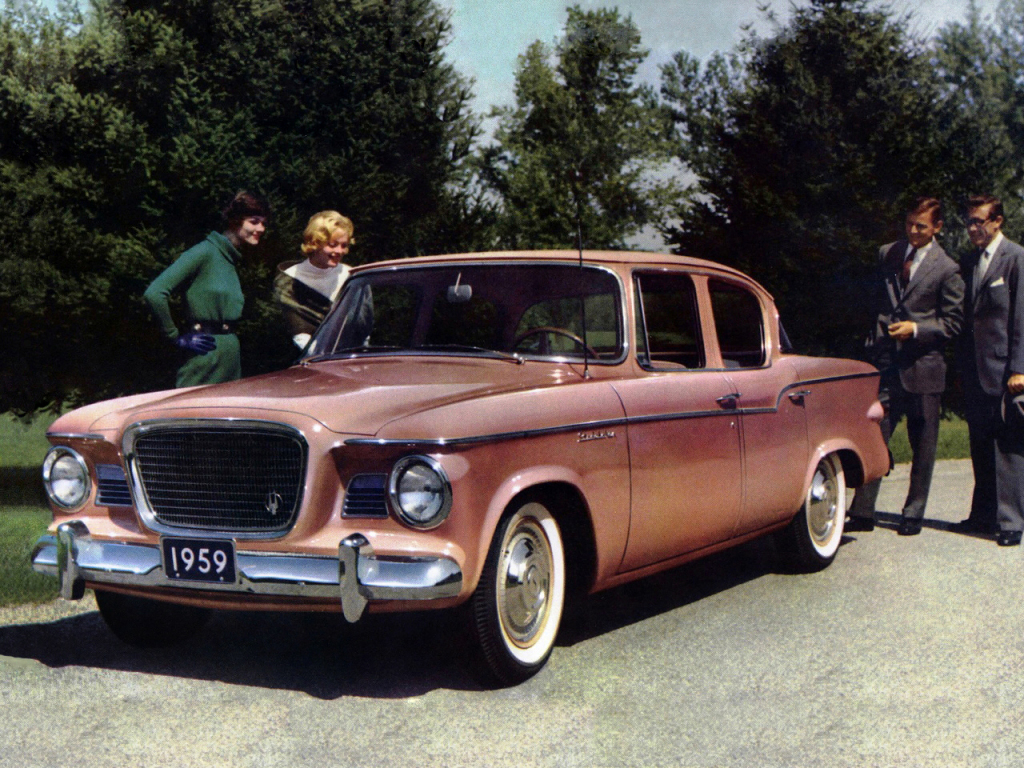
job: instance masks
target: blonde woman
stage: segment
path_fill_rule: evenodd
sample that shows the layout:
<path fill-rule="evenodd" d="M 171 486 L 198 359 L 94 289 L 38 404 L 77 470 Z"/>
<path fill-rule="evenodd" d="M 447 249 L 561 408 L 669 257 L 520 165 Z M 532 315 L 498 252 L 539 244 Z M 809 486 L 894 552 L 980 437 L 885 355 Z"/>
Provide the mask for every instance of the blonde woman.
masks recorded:
<path fill-rule="evenodd" d="M 307 257 L 301 261 L 290 261 L 279 264 L 274 284 L 275 295 L 280 305 L 294 344 L 303 349 L 332 306 L 351 270 L 343 261 L 354 241 L 354 225 L 350 219 L 335 211 L 327 210 L 311 216 L 303 235 L 302 253 Z"/>

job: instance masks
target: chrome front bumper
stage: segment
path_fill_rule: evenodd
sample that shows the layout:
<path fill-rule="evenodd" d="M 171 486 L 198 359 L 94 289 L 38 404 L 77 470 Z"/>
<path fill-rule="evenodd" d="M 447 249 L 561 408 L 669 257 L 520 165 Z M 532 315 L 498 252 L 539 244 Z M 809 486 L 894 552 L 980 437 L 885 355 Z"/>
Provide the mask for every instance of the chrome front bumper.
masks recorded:
<path fill-rule="evenodd" d="M 31 557 L 33 569 L 39 573 L 59 576 L 61 597 L 71 600 L 82 598 L 86 583 L 157 587 L 193 588 L 211 591 L 279 596 L 340 598 L 345 618 L 352 623 L 361 618 L 369 600 L 429 600 L 457 596 L 461 590 L 463 575 L 456 561 L 443 557 L 377 557 L 366 536 L 354 533 L 340 542 L 337 558 L 315 556 L 236 551 L 237 582 L 230 584 L 197 583 L 169 579 L 165 576 L 160 547 L 92 539 L 86 525 L 77 521 L 59 525 L 56 535 L 46 534 L 37 541 Z"/>

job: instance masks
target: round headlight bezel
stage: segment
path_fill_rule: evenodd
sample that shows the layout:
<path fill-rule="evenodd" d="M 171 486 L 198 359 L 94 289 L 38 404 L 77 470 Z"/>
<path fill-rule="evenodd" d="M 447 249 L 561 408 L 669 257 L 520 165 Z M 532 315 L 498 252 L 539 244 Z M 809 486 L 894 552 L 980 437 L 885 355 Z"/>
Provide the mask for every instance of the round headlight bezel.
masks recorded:
<path fill-rule="evenodd" d="M 83 506 L 91 495 L 92 483 L 87 463 L 83 457 L 76 451 L 66 446 L 54 446 L 47 454 L 43 463 L 42 471 L 44 487 L 50 500 L 57 506 L 65 510 L 72 510 Z M 54 468 L 63 460 L 70 460 L 72 468 L 78 476 L 77 480 L 81 485 L 81 491 L 69 500 L 55 490 Z"/>
<path fill-rule="evenodd" d="M 396 462 L 391 471 L 388 482 L 388 496 L 392 510 L 405 525 L 422 530 L 430 530 L 442 524 L 449 515 L 452 502 L 452 491 L 450 482 L 446 472 L 438 461 L 428 456 L 414 455 L 404 457 Z M 402 502 L 403 495 L 411 492 L 402 488 L 402 481 L 409 477 L 409 473 L 419 468 L 424 471 L 437 482 L 438 487 L 436 491 L 437 500 L 436 509 L 426 518 L 423 514 L 410 511 Z"/>

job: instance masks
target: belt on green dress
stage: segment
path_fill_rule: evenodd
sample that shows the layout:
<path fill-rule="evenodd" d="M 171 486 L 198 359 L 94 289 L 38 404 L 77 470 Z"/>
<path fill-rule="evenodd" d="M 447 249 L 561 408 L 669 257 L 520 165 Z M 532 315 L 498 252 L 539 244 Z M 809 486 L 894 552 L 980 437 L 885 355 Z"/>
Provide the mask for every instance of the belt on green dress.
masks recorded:
<path fill-rule="evenodd" d="M 189 325 L 190 331 L 215 335 L 226 334 L 232 334 L 236 332 L 237 322 L 208 322 L 195 322 Z"/>

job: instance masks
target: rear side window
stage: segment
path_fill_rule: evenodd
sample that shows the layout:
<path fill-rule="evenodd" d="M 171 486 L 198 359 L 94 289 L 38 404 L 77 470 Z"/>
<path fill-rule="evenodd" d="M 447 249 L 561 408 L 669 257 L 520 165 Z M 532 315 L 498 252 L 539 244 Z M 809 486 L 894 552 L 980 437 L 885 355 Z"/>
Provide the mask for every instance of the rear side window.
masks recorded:
<path fill-rule="evenodd" d="M 763 316 L 760 303 L 753 293 L 737 285 L 721 281 L 710 280 L 709 288 L 719 345 L 724 364 L 728 368 L 743 368 L 760 367 L 765 364 Z"/>
<path fill-rule="evenodd" d="M 637 315 L 636 319 L 638 359 L 644 367 L 654 370 L 676 370 L 700 368 L 706 366 L 699 327 L 695 287 L 689 275 L 666 273 L 637 274 L 635 282 Z"/>

